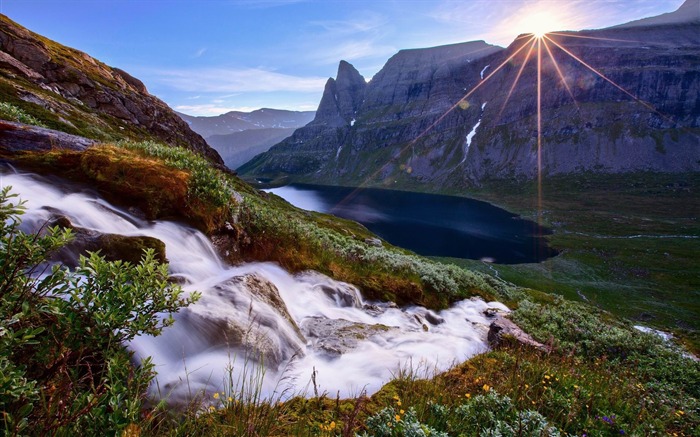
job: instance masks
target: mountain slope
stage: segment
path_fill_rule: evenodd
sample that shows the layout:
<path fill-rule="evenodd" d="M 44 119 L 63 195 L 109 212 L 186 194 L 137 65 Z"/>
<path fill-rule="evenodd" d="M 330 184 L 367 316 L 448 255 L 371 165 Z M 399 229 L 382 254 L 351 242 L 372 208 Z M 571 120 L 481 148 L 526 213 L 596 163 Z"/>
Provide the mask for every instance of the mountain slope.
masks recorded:
<path fill-rule="evenodd" d="M 504 50 L 477 42 L 428 49 L 402 51 L 390 59 L 368 85 L 353 121 L 322 110 L 335 95 L 327 84 L 315 121 L 238 170 L 249 179 L 261 177 L 330 184 L 410 187 L 440 191 L 478 185 L 487 179 L 534 178 L 537 174 L 537 51 L 525 35 Z M 542 168 L 544 176 L 588 171 L 614 173 L 644 170 L 671 172 L 700 171 L 700 22 L 681 13 L 674 15 L 673 25 L 653 25 L 551 34 L 542 47 L 542 133 Z"/>
<path fill-rule="evenodd" d="M 142 82 L 120 69 L 110 67 L 84 53 L 57 43 L 28 30 L 0 14 L 0 100 L 21 110 L 51 128 L 100 140 L 137 139 L 152 139 L 172 145 L 179 145 L 196 151 L 219 165 L 223 161 L 214 150 L 209 147 L 201 136 L 193 132 L 164 102 L 149 94 Z"/>
<path fill-rule="evenodd" d="M 231 169 L 236 169 L 250 160 L 259 154 L 267 151 L 274 145 L 278 143 L 292 135 L 296 128 L 264 128 L 260 129 L 249 129 L 224 135 L 213 135 L 206 138 L 207 143 L 216 150 L 221 156 L 226 166 Z"/>

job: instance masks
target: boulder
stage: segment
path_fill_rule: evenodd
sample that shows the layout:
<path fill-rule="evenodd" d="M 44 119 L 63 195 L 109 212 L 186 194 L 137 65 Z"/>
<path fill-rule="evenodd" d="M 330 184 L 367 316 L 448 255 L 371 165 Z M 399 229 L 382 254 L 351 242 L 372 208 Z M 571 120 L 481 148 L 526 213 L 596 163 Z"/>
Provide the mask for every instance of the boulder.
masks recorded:
<path fill-rule="evenodd" d="M 495 319 L 490 325 L 487 337 L 490 346 L 495 348 L 502 344 L 506 337 L 514 340 L 521 344 L 546 352 L 550 352 L 550 348 L 543 344 L 536 341 L 513 322 L 502 315 L 495 315 Z"/>
<path fill-rule="evenodd" d="M 379 333 L 383 333 L 392 330 L 398 331 L 397 328 L 379 324 L 372 325 L 349 321 L 344 319 L 330 319 L 322 317 L 311 317 L 304 319 L 301 323 L 301 327 L 302 331 L 311 344 L 312 348 L 318 351 L 323 352 L 331 356 L 339 356 L 357 347 L 361 340 L 365 340 Z"/>

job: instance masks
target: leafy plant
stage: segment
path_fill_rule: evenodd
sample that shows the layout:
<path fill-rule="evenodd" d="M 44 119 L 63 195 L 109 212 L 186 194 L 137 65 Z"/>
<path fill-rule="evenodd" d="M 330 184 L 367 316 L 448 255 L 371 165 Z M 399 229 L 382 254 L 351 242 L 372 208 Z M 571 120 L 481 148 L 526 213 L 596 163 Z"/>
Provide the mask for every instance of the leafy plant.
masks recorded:
<path fill-rule="evenodd" d="M 43 123 L 36 118 L 29 114 L 28 114 L 20 108 L 10 103 L 6 102 L 0 102 L 0 118 L 41 127 L 46 127 Z"/>
<path fill-rule="evenodd" d="M 110 430 L 115 432 L 139 420 L 145 391 L 153 376 L 153 364 L 147 359 L 135 367 L 130 361 L 130 354 L 123 348 L 123 342 L 143 334 L 157 335 L 164 327 L 172 323 L 172 317 L 160 317 L 161 313 L 171 314 L 197 300 L 197 293 L 182 298 L 182 289 L 167 282 L 167 266 L 156 263 L 152 249 L 147 251 L 139 265 L 118 261 L 109 263 L 97 254 L 81 258 L 78 268 L 72 272 L 59 266 L 49 267 L 45 262 L 49 254 L 71 239 L 71 230 L 45 229 L 37 235 L 23 233 L 19 228 L 23 204 L 10 202 L 14 197 L 7 187 L 0 191 L 0 398 L 1 422 L 7 435 L 45 433 L 98 435 Z"/>

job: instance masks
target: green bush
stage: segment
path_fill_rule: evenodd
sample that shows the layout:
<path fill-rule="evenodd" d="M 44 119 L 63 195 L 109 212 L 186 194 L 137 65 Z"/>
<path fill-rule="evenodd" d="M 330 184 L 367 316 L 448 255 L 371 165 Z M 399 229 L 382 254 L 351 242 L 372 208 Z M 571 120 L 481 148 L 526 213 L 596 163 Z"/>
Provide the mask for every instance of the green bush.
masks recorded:
<path fill-rule="evenodd" d="M 43 123 L 34 117 L 30 115 L 25 112 L 20 108 L 7 102 L 0 102 L 0 118 L 12 121 L 33 125 L 41 127 L 46 127 Z"/>
<path fill-rule="evenodd" d="M 71 230 L 47 229 L 39 235 L 26 234 L 19 229 L 22 204 L 12 202 L 8 187 L 0 191 L 0 397 L 1 425 L 7 435 L 39 434 L 110 435 L 140 420 L 142 399 L 154 373 L 150 360 L 144 360 L 139 367 L 131 364 L 131 357 L 122 343 L 142 334 L 156 335 L 173 321 L 171 314 L 197 299 L 196 294 L 183 299 L 181 289 L 167 282 L 167 265 L 156 263 L 153 250 L 146 251 L 139 265 L 118 261 L 109 263 L 97 254 L 81 258 L 78 268 L 73 272 L 59 266 L 48 268 L 45 262 L 49 254 L 71 239 Z"/>

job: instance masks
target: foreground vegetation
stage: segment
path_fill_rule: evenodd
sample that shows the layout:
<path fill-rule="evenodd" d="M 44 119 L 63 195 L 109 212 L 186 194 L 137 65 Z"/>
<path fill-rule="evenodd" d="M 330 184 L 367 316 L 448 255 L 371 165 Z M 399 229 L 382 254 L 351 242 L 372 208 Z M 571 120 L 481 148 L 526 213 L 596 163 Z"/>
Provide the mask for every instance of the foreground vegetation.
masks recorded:
<path fill-rule="evenodd" d="M 153 316 L 158 311 L 173 312 L 193 299 L 183 300 L 149 251 L 140 265 L 105 261 L 95 254 L 83 259 L 75 273 L 56 268 L 46 280 L 31 279 L 49 252 L 65 242 L 70 233 L 56 229 L 41 237 L 26 236 L 17 230 L 17 207 L 3 202 L 2 259 L 4 272 L 2 290 L 0 354 L 3 425 L 8 434 L 104 435 L 106 430 L 118 435 L 373 435 L 377 436 L 504 435 L 700 435 L 700 365 L 655 336 L 635 331 L 630 324 L 593 307 L 530 289 L 519 288 L 485 275 L 429 261 L 383 243 L 381 247 L 364 241 L 372 235 L 356 223 L 298 210 L 277 197 L 258 192 L 229 174 L 216 170 L 192 153 L 147 142 L 111 144 L 81 152 L 54 151 L 5 157 L 38 172 L 55 172 L 96 187 L 113 201 L 136 204 L 147 217 L 181 219 L 208 233 L 230 260 L 273 260 L 294 271 L 312 268 L 358 285 L 370 296 L 402 302 L 418 302 L 435 307 L 475 294 L 507 302 L 514 310 L 512 318 L 540 341 L 552 346 L 549 354 L 510 343 L 438 375 L 417 365 L 399 370 L 393 380 L 371 397 L 340 399 L 321 393 L 288 399 L 261 399 L 253 389 L 232 387 L 181 412 L 169 409 L 166 402 L 148 403 L 143 392 L 153 373 L 148 361 L 134 368 L 120 342 L 143 331 L 157 333 L 162 327 Z M 160 298 L 151 306 L 152 292 Z"/>

